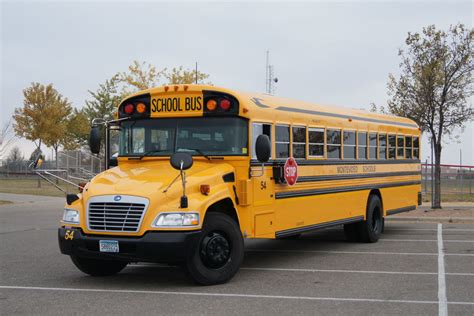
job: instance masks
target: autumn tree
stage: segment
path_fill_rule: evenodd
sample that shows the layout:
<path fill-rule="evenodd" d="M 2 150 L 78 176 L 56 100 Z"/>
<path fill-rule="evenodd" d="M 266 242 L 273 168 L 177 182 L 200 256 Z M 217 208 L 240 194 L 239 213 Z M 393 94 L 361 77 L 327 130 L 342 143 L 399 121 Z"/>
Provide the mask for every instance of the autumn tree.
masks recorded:
<path fill-rule="evenodd" d="M 16 134 L 17 135 L 33 142 L 40 149 L 49 132 L 48 129 L 51 128 L 51 117 L 49 112 L 50 108 L 54 107 L 61 98 L 60 94 L 55 90 L 52 84 L 46 85 L 46 86 L 39 83 L 32 83 L 30 87 L 24 89 L 23 92 L 24 99 L 23 103 L 23 107 L 16 108 L 13 116 L 14 122 L 13 126 Z"/>
<path fill-rule="evenodd" d="M 204 84 L 204 80 L 208 79 L 209 75 L 198 71 L 194 69 L 194 70 L 185 69 L 181 66 L 176 68 L 172 68 L 171 71 L 165 72 L 164 76 L 167 80 L 167 84 L 192 84 L 197 82 L 199 84 Z"/>
<path fill-rule="evenodd" d="M 439 30 L 433 25 L 423 28 L 422 33 L 409 33 L 405 41 L 406 48 L 399 51 L 401 73 L 397 78 L 395 75 L 389 74 L 388 91 L 390 98 L 388 102 L 388 109 L 392 114 L 408 117 L 416 121 L 422 130 L 428 133 L 434 148 L 435 170 L 435 184 L 433 208 L 441 208 L 441 186 L 440 186 L 442 142 L 445 137 L 464 127 L 466 122 L 473 120 L 473 110 L 469 103 L 469 98 L 473 95 L 472 82 L 472 74 L 474 67 L 473 39 L 474 31 L 461 24 L 450 27 L 448 31 Z"/>
<path fill-rule="evenodd" d="M 70 115 L 67 119 L 66 124 L 66 133 L 64 138 L 62 139 L 61 144 L 65 150 L 75 150 L 80 148 L 88 143 L 89 134 L 90 130 L 90 125 L 89 120 L 87 116 L 83 110 L 74 109 Z"/>
<path fill-rule="evenodd" d="M 203 82 L 210 77 L 208 74 L 196 70 L 186 69 L 181 66 L 172 68 L 170 71 L 166 68 L 159 69 L 159 68 L 151 64 L 144 62 L 135 61 L 128 67 L 128 71 L 120 72 L 115 77 L 120 93 L 122 97 L 134 92 L 147 89 L 166 84 L 192 84 L 196 82 L 196 76 L 198 84 L 212 84 L 209 82 Z"/>
<path fill-rule="evenodd" d="M 128 67 L 128 71 L 124 72 L 120 72 L 114 77 L 117 78 L 117 83 L 121 85 L 121 96 L 127 95 L 140 90 L 143 90 L 154 87 L 159 85 L 161 79 L 164 75 L 166 71 L 166 68 L 160 70 L 155 66 L 151 64 L 144 62 L 135 61 Z"/>
<path fill-rule="evenodd" d="M 47 109 L 48 124 L 46 132 L 43 140 L 45 145 L 49 147 L 52 147 L 55 153 L 56 163 L 56 168 L 58 168 L 58 153 L 60 146 L 68 142 L 69 142 L 68 135 L 68 119 L 72 112 L 72 107 L 68 99 L 64 97 L 58 93 L 57 97 L 54 102 L 51 103 Z"/>

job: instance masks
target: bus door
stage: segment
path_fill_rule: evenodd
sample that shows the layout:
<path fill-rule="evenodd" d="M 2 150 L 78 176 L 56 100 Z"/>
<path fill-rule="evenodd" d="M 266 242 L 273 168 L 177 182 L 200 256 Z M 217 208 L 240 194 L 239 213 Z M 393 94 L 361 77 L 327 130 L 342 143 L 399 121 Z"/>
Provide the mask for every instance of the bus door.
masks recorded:
<path fill-rule="evenodd" d="M 266 164 L 262 170 L 262 166 L 258 164 L 251 165 L 253 199 L 254 221 L 254 233 L 256 237 L 274 237 L 275 227 L 274 207 L 275 201 L 275 191 L 272 166 Z M 256 162 L 255 147 L 256 138 L 263 133 L 268 136 L 272 141 L 272 125 L 264 123 L 252 123 L 252 160 Z"/>

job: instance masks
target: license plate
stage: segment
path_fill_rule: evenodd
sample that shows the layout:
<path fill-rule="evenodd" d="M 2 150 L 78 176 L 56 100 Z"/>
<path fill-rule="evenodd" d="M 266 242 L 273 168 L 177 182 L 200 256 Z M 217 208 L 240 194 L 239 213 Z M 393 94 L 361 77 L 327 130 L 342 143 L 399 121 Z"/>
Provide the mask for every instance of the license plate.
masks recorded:
<path fill-rule="evenodd" d="M 99 242 L 99 246 L 100 252 L 117 253 L 119 252 L 119 245 L 118 241 L 110 240 L 100 240 Z"/>

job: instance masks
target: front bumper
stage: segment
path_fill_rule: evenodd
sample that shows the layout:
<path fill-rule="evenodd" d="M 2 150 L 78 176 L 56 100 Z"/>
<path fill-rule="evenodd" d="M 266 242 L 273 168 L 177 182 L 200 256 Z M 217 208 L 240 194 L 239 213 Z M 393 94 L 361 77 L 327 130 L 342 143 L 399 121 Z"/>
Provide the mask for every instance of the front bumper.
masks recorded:
<path fill-rule="evenodd" d="M 62 227 L 58 229 L 58 238 L 60 250 L 64 254 L 93 259 L 116 260 L 130 262 L 147 262 L 174 263 L 184 261 L 190 249 L 192 249 L 196 246 L 199 239 L 200 231 L 172 232 L 156 232 L 150 231 L 139 237 L 125 237 L 102 235 L 88 235 L 83 233 L 81 229 L 75 228 L 66 228 Z M 99 251 L 99 240 L 115 240 L 119 242 L 119 253 L 104 253 Z"/>

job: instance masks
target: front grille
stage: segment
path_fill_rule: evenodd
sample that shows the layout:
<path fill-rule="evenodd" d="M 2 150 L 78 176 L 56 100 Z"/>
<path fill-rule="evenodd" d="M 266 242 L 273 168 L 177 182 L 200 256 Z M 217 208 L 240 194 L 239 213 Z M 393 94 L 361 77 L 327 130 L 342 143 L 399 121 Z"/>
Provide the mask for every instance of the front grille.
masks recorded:
<path fill-rule="evenodd" d="M 109 202 L 90 202 L 88 210 L 88 222 L 90 230 L 101 231 L 133 232 L 137 232 L 144 214 L 146 205 L 139 203 Z"/>

